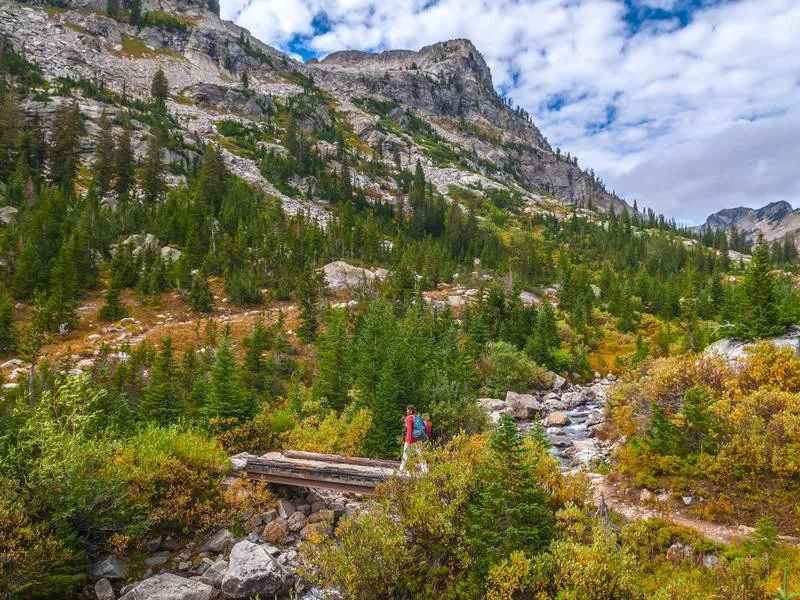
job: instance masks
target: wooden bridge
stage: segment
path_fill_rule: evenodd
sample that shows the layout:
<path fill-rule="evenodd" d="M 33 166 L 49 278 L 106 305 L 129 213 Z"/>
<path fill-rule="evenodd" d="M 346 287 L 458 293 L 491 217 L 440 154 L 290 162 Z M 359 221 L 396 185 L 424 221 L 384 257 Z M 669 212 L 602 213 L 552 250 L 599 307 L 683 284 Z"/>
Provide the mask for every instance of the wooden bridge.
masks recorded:
<path fill-rule="evenodd" d="M 383 460 L 351 457 L 297 451 L 271 452 L 259 457 L 249 457 L 244 470 L 249 478 L 287 485 L 315 488 L 323 488 L 362 493 L 372 493 L 376 485 L 388 479 L 399 468 L 399 462 Z"/>

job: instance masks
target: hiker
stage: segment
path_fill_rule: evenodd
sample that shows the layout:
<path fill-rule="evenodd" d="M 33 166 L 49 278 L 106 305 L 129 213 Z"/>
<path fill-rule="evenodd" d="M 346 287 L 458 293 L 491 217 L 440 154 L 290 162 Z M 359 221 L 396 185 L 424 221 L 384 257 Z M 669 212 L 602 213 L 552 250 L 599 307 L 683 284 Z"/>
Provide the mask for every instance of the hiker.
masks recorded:
<path fill-rule="evenodd" d="M 416 413 L 416 408 L 412 405 L 408 405 L 406 410 L 405 429 L 405 440 L 401 463 L 399 469 L 400 472 L 404 472 L 410 451 L 412 448 L 420 459 L 419 463 L 420 470 L 424 473 L 428 473 L 428 468 L 423 458 L 420 446 L 416 445 L 419 442 L 430 439 L 432 427 L 431 423 Z"/>

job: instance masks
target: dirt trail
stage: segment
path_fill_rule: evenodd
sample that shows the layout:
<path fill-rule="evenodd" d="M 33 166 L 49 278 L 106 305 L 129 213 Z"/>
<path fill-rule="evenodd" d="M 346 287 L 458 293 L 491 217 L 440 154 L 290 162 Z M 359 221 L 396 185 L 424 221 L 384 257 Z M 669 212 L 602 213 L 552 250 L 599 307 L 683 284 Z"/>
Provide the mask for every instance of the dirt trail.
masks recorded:
<path fill-rule="evenodd" d="M 621 495 L 619 490 L 603 476 L 597 475 L 592 478 L 592 485 L 595 497 L 595 501 L 599 506 L 602 496 L 608 508 L 622 515 L 629 520 L 644 520 L 652 518 L 658 518 L 697 530 L 709 540 L 720 543 L 729 544 L 742 541 L 748 538 L 754 530 L 751 526 L 739 525 L 726 525 L 707 521 L 683 514 L 677 509 L 667 503 L 664 507 L 644 505 Z M 789 536 L 780 536 L 779 539 L 782 544 L 800 547 L 800 538 Z"/>

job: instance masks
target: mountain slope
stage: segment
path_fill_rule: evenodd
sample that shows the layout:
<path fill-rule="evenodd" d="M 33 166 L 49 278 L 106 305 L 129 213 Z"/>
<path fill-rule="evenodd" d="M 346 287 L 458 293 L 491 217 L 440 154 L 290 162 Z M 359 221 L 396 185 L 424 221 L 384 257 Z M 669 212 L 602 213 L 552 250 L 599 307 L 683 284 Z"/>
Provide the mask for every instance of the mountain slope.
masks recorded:
<path fill-rule="evenodd" d="M 307 104 L 307 118 L 298 125 L 307 129 L 345 118 L 361 143 L 362 156 L 370 159 L 378 147 L 389 163 L 392 155 L 408 168 L 420 158 L 427 178 L 445 195 L 451 186 L 502 189 L 522 196 L 528 205 L 573 204 L 620 212 L 627 204 L 608 193 L 574 162 L 554 153 L 547 141 L 522 111 L 512 109 L 494 92 L 488 67 L 470 41 L 456 40 L 427 46 L 418 52 L 392 51 L 374 55 L 343 51 L 305 65 L 254 39 L 246 30 L 222 20 L 202 6 L 188 2 L 165 1 L 144 6 L 170 16 L 176 27 L 146 24 L 138 28 L 96 12 L 100 7 L 66 1 L 75 8 L 41 8 L 8 2 L 0 3 L 0 33 L 41 68 L 48 79 L 63 77 L 94 82 L 133 98 L 148 98 L 153 74 L 162 67 L 170 86 L 169 110 L 179 120 L 186 142 L 218 139 L 217 122 L 223 118 L 259 124 L 275 113 L 275 102 Z M 245 154 L 227 146 L 226 163 L 236 173 L 280 199 L 289 212 L 311 211 L 320 218 L 325 215 L 324 203 L 280 190 L 266 181 Z M 360 186 L 373 189 L 371 196 L 396 204 L 399 194 L 392 182 L 355 176 Z M 83 98 L 80 109 L 88 119 L 97 118 L 105 107 Z M 31 103 L 25 111 L 45 116 L 50 112 L 44 104 Z M 310 181 L 295 181 L 292 188 L 306 190 Z M 141 134 L 137 144 L 140 156 L 144 151 Z M 248 89 L 243 90 L 242 75 L 247 75 Z"/>

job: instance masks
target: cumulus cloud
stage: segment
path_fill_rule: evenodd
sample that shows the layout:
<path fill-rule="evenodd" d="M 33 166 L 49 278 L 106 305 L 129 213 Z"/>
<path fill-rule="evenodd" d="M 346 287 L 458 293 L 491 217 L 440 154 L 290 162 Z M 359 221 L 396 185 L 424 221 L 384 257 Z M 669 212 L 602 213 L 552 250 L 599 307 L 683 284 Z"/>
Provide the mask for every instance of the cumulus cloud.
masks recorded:
<path fill-rule="evenodd" d="M 687 222 L 700 220 L 709 212 L 733 205 L 759 206 L 775 199 L 800 200 L 800 173 L 795 166 L 800 117 L 800 3 L 791 0 L 397 0 L 222 0 L 222 15 L 251 30 L 261 40 L 284 49 L 320 56 L 341 49 L 379 50 L 391 48 L 415 48 L 453 37 L 469 37 L 485 56 L 499 91 L 527 109 L 552 144 L 579 156 L 582 166 L 591 166 L 608 184 L 626 197 Z"/>

